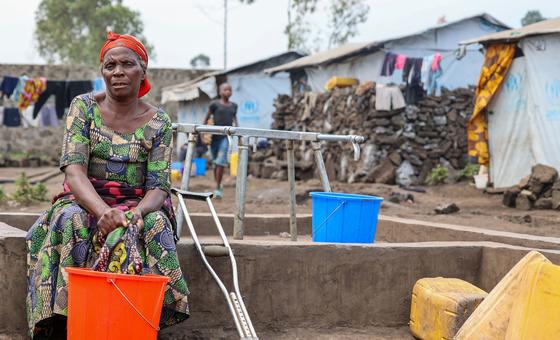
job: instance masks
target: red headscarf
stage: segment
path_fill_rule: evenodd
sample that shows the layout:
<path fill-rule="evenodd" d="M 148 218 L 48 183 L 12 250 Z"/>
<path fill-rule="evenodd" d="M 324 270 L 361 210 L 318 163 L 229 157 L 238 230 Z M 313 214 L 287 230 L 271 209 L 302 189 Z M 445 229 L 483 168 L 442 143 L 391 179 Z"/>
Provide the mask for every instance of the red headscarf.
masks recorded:
<path fill-rule="evenodd" d="M 108 50 L 117 47 L 125 47 L 130 49 L 136 53 L 146 64 L 147 67 L 148 61 L 148 55 L 147 51 L 145 47 L 139 40 L 134 37 L 130 35 L 122 35 L 111 32 L 108 32 L 107 36 L 107 40 L 102 47 L 100 53 L 100 63 L 102 63 L 104 57 Z M 146 76 L 141 84 L 138 95 L 138 99 L 148 93 L 151 87 L 151 86 Z"/>

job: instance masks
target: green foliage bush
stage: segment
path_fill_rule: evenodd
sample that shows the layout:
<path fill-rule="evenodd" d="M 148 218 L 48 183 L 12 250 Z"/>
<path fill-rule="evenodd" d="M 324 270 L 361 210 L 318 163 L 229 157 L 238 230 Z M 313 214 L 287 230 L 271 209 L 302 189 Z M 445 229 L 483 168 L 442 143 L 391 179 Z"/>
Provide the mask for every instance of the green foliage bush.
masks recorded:
<path fill-rule="evenodd" d="M 449 174 L 448 169 L 442 166 L 443 165 L 438 165 L 437 167 L 433 168 L 431 172 L 426 179 L 425 183 L 430 186 L 437 185 L 442 183 L 448 178 Z"/>
<path fill-rule="evenodd" d="M 31 184 L 25 172 L 23 172 L 19 178 L 15 182 L 16 187 L 16 191 L 11 195 L 10 194 L 10 199 L 22 205 L 29 205 L 32 203 L 37 202 L 48 201 L 47 194 L 47 188 L 45 184 L 41 183 L 34 185 Z"/>
<path fill-rule="evenodd" d="M 459 171 L 457 175 L 457 179 L 458 181 L 465 180 L 470 180 L 478 173 L 479 169 L 479 165 L 469 163 L 466 167 Z"/>

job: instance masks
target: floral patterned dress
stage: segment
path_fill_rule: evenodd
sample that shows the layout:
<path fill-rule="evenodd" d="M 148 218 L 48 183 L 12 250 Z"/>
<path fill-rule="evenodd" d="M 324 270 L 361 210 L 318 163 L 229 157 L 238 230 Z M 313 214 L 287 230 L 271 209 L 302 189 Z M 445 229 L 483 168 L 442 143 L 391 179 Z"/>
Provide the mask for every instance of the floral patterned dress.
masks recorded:
<path fill-rule="evenodd" d="M 145 192 L 157 188 L 169 192 L 170 188 L 169 172 L 172 134 L 170 118 L 164 111 L 160 110 L 143 126 L 130 133 L 124 134 L 116 132 L 104 125 L 99 108 L 92 94 L 84 94 L 73 99 L 67 118 L 60 164 L 61 169 L 70 164 L 80 164 L 86 166 L 88 175 L 99 195 L 111 206 L 126 210 L 138 204 Z M 67 315 L 67 276 L 62 267 L 91 267 L 95 264 L 102 246 L 99 241 L 96 219 L 77 203 L 71 193 L 67 192 L 58 196 L 51 209 L 45 211 L 30 229 L 27 236 L 28 260 L 27 281 L 28 285 L 27 312 L 30 336 L 38 338 L 40 333 L 49 338 L 45 330 L 49 328 L 53 320 Z M 174 239 L 174 217 L 170 203 L 160 210 L 144 215 L 144 228 L 138 231 L 138 252 L 142 262 L 142 272 L 163 275 L 171 278 L 166 289 L 160 326 L 169 326 L 186 319 L 189 313 L 187 297 L 188 289 L 179 264 Z M 107 242 L 118 243 L 118 239 L 123 233 L 122 227 L 107 236 Z M 127 268 L 112 264 L 107 271 L 122 272 Z"/>

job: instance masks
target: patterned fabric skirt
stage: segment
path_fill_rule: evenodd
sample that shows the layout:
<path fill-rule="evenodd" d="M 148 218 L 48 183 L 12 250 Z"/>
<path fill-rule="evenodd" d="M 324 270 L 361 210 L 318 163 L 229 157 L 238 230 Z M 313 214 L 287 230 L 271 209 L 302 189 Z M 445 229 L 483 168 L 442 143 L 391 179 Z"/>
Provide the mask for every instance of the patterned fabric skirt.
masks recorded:
<path fill-rule="evenodd" d="M 75 202 L 70 194 L 57 199 L 52 208 L 43 213 L 30 229 L 27 236 L 28 265 L 27 276 L 28 291 L 27 298 L 27 316 L 30 335 L 35 338 L 48 337 L 53 320 L 66 316 L 68 311 L 67 275 L 61 268 L 68 267 L 91 267 L 99 264 L 98 258 L 104 247 L 97 236 L 97 221 Z M 137 240 L 134 247 L 141 260 L 141 272 L 167 276 L 171 279 L 166 288 L 160 324 L 161 327 L 171 326 L 188 318 L 189 313 L 187 296 L 189 292 L 178 261 L 172 225 L 168 214 L 162 210 L 153 212 L 144 216 L 144 228 L 137 231 Z M 102 268 L 109 272 L 132 272 L 123 264 L 135 262 L 122 255 L 125 248 L 124 237 L 131 235 L 127 232 L 123 232 L 123 228 L 117 228 L 107 236 L 107 242 L 113 243 L 110 246 L 109 262 Z M 119 205 L 117 201 L 110 206 Z M 121 201 L 119 208 L 123 206 Z M 123 241 L 119 243 L 121 236 Z"/>

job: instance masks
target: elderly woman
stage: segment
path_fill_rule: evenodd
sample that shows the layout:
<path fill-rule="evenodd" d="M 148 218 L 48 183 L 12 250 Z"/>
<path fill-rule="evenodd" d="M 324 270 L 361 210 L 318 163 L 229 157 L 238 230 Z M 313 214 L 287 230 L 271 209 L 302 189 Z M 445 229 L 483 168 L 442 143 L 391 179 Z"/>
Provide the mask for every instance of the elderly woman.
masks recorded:
<path fill-rule="evenodd" d="M 161 325 L 166 327 L 188 318 L 187 286 L 179 265 L 175 244 L 175 221 L 171 203 L 169 173 L 172 133 L 170 118 L 163 110 L 150 105 L 139 99 L 151 90 L 146 74 L 148 54 L 141 42 L 129 35 L 110 34 L 100 53 L 101 71 L 106 87 L 105 93 L 79 95 L 74 99 L 67 114 L 60 167 L 65 174 L 64 191 L 55 198 L 51 209 L 42 214 L 30 230 L 27 237 L 28 255 L 28 281 L 27 312 L 30 335 L 35 339 L 64 337 L 67 311 L 67 277 L 63 267 L 91 267 L 97 270 L 129 274 L 151 273 L 170 277 L 165 294 L 161 320 Z"/>

